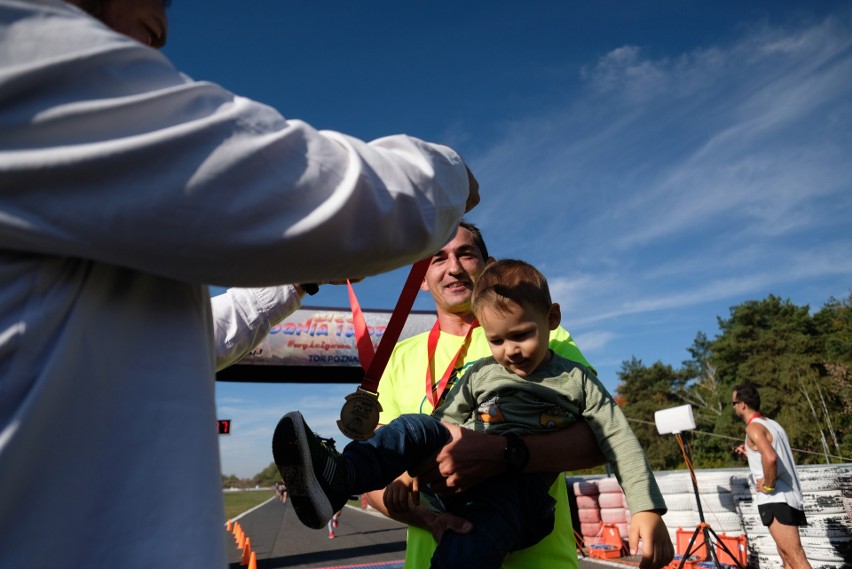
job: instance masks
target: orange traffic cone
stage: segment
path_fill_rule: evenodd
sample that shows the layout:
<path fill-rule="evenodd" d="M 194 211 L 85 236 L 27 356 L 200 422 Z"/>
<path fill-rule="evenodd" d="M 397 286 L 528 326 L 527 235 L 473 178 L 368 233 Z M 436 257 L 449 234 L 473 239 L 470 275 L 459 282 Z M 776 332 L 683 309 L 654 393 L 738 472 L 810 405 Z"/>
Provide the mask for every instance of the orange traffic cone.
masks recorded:
<path fill-rule="evenodd" d="M 233 528 L 232 521 L 229 519 L 227 522 L 226 527 L 226 531 L 231 532 Z"/>
<path fill-rule="evenodd" d="M 255 552 L 251 552 L 250 558 L 248 566 L 248 569 L 257 569 L 257 563 L 256 554 Z"/>
<path fill-rule="evenodd" d="M 239 540 L 237 546 L 240 550 L 245 549 L 246 543 L 247 538 L 245 533 L 241 531 Z"/>
<path fill-rule="evenodd" d="M 251 555 L 250 538 L 247 537 L 245 541 L 245 547 L 243 551 L 243 555 L 241 561 L 241 565 L 248 565 Z"/>

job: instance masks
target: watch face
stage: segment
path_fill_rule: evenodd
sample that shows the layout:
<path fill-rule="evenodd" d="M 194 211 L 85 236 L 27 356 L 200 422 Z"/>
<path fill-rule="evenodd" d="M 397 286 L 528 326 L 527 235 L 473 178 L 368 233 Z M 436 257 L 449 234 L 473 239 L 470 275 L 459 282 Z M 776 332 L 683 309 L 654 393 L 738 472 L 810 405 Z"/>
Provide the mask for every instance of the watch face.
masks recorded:
<path fill-rule="evenodd" d="M 509 469 L 513 471 L 521 471 L 526 465 L 529 458 L 529 452 L 524 442 L 518 436 L 507 436 L 507 445 L 505 453 L 505 460 Z"/>
<path fill-rule="evenodd" d="M 522 453 L 520 451 L 517 447 L 510 447 L 508 450 L 508 461 L 514 466 L 518 466 L 523 459 Z"/>

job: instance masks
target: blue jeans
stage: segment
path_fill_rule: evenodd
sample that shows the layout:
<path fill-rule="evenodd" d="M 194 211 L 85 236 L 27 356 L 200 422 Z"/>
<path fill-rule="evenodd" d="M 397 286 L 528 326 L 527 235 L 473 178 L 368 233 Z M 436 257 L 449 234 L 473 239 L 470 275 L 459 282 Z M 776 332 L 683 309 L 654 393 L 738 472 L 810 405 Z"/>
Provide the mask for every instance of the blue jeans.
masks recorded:
<path fill-rule="evenodd" d="M 555 476 L 551 474 L 503 474 L 491 478 L 466 492 L 440 498 L 446 510 L 472 522 L 473 530 L 465 535 L 446 530 L 433 556 L 431 565 L 433 569 L 456 567 L 465 569 L 478 568 L 499 568 L 509 552 L 534 545 L 553 530 L 555 502 L 548 492 Z M 436 418 L 421 414 L 404 414 L 380 429 L 370 440 L 353 442 L 347 445 L 342 454 L 349 473 L 350 493 L 356 494 L 383 488 L 404 472 L 416 469 L 422 461 L 438 452 L 450 439 L 449 431 Z"/>

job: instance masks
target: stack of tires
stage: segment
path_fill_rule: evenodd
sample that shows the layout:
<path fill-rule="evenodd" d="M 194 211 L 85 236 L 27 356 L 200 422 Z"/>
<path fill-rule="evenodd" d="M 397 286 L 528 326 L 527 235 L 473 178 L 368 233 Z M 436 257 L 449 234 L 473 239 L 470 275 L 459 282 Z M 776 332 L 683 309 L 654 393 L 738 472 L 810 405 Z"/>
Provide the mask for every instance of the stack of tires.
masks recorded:
<path fill-rule="evenodd" d="M 597 481 L 600 494 L 598 498 L 601 515 L 601 520 L 603 524 L 612 525 L 616 526 L 622 539 L 627 543 L 629 536 L 629 529 L 630 513 L 628 509 L 625 496 L 616 478 L 610 477 L 600 479 Z"/>
<path fill-rule="evenodd" d="M 630 514 L 627 508 L 624 494 L 616 479 L 612 477 L 567 478 L 567 482 L 576 502 L 576 515 L 575 526 L 587 546 L 597 544 L 603 525 L 612 525 L 616 527 L 622 539 L 627 543 L 628 537 Z"/>
<path fill-rule="evenodd" d="M 579 533 L 586 546 L 597 544 L 601 531 L 601 513 L 598 498 L 600 493 L 596 479 L 569 479 L 568 482 L 576 501 L 576 509 L 579 527 L 575 521 L 575 528 Z"/>
<path fill-rule="evenodd" d="M 808 525 L 800 528 L 799 533 L 806 556 L 814 569 L 838 569 L 852 566 L 852 525 L 848 511 L 850 490 L 852 490 L 852 464 L 838 465 L 810 465 L 796 467 L 801 482 Z M 746 488 L 742 495 L 744 499 L 738 503 L 739 510 L 748 539 L 750 565 L 762 569 L 782 569 L 784 565 L 779 555 L 774 541 L 761 521 L 754 496 L 755 490 L 748 476 L 745 472 L 737 481 Z"/>
<path fill-rule="evenodd" d="M 696 472 L 697 487 L 705 522 L 718 534 L 724 533 L 731 536 L 741 536 L 744 532 L 736 506 L 736 497 L 741 489 L 732 485 L 733 474 L 742 473 L 742 469 L 719 469 Z M 690 533 L 695 531 L 701 520 L 690 471 L 663 471 L 654 474 L 669 510 L 663 517 L 673 543 L 677 544 L 677 529 Z"/>
<path fill-rule="evenodd" d="M 802 483 L 805 510 L 809 524 L 799 530 L 806 555 L 814 569 L 852 568 L 852 522 L 850 518 L 852 507 L 852 464 L 835 465 L 810 465 L 796 467 Z M 755 491 L 747 468 L 729 469 L 697 470 L 695 474 L 704 520 L 717 535 L 725 534 L 734 538 L 745 535 L 749 557 L 749 566 L 753 569 L 782 569 L 783 565 L 774 541 L 761 522 L 754 497 Z M 570 478 L 569 485 L 577 501 L 578 521 L 574 521 L 587 546 L 597 543 L 602 523 L 616 525 L 626 543 L 630 515 L 622 492 L 615 479 L 595 476 Z M 653 473 L 669 509 L 663 517 L 673 543 L 677 546 L 679 528 L 681 537 L 688 541 L 700 521 L 691 473 L 684 470 Z"/>

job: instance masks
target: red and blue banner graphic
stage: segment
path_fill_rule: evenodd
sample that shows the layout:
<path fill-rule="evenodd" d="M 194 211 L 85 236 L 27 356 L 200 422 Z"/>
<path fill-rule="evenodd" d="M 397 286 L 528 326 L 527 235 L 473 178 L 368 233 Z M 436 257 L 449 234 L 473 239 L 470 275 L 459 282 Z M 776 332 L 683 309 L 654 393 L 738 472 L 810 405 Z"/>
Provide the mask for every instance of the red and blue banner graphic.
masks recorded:
<path fill-rule="evenodd" d="M 360 363 L 351 311 L 346 309 L 302 307 L 282 322 L 271 329 L 269 335 L 247 356 L 238 363 L 244 365 L 326 366 L 334 367 L 347 366 L 359 367 Z M 378 347 L 393 311 L 362 310 L 374 349 Z M 430 330 L 436 320 L 435 312 L 415 312 L 408 315 L 399 340 Z"/>

